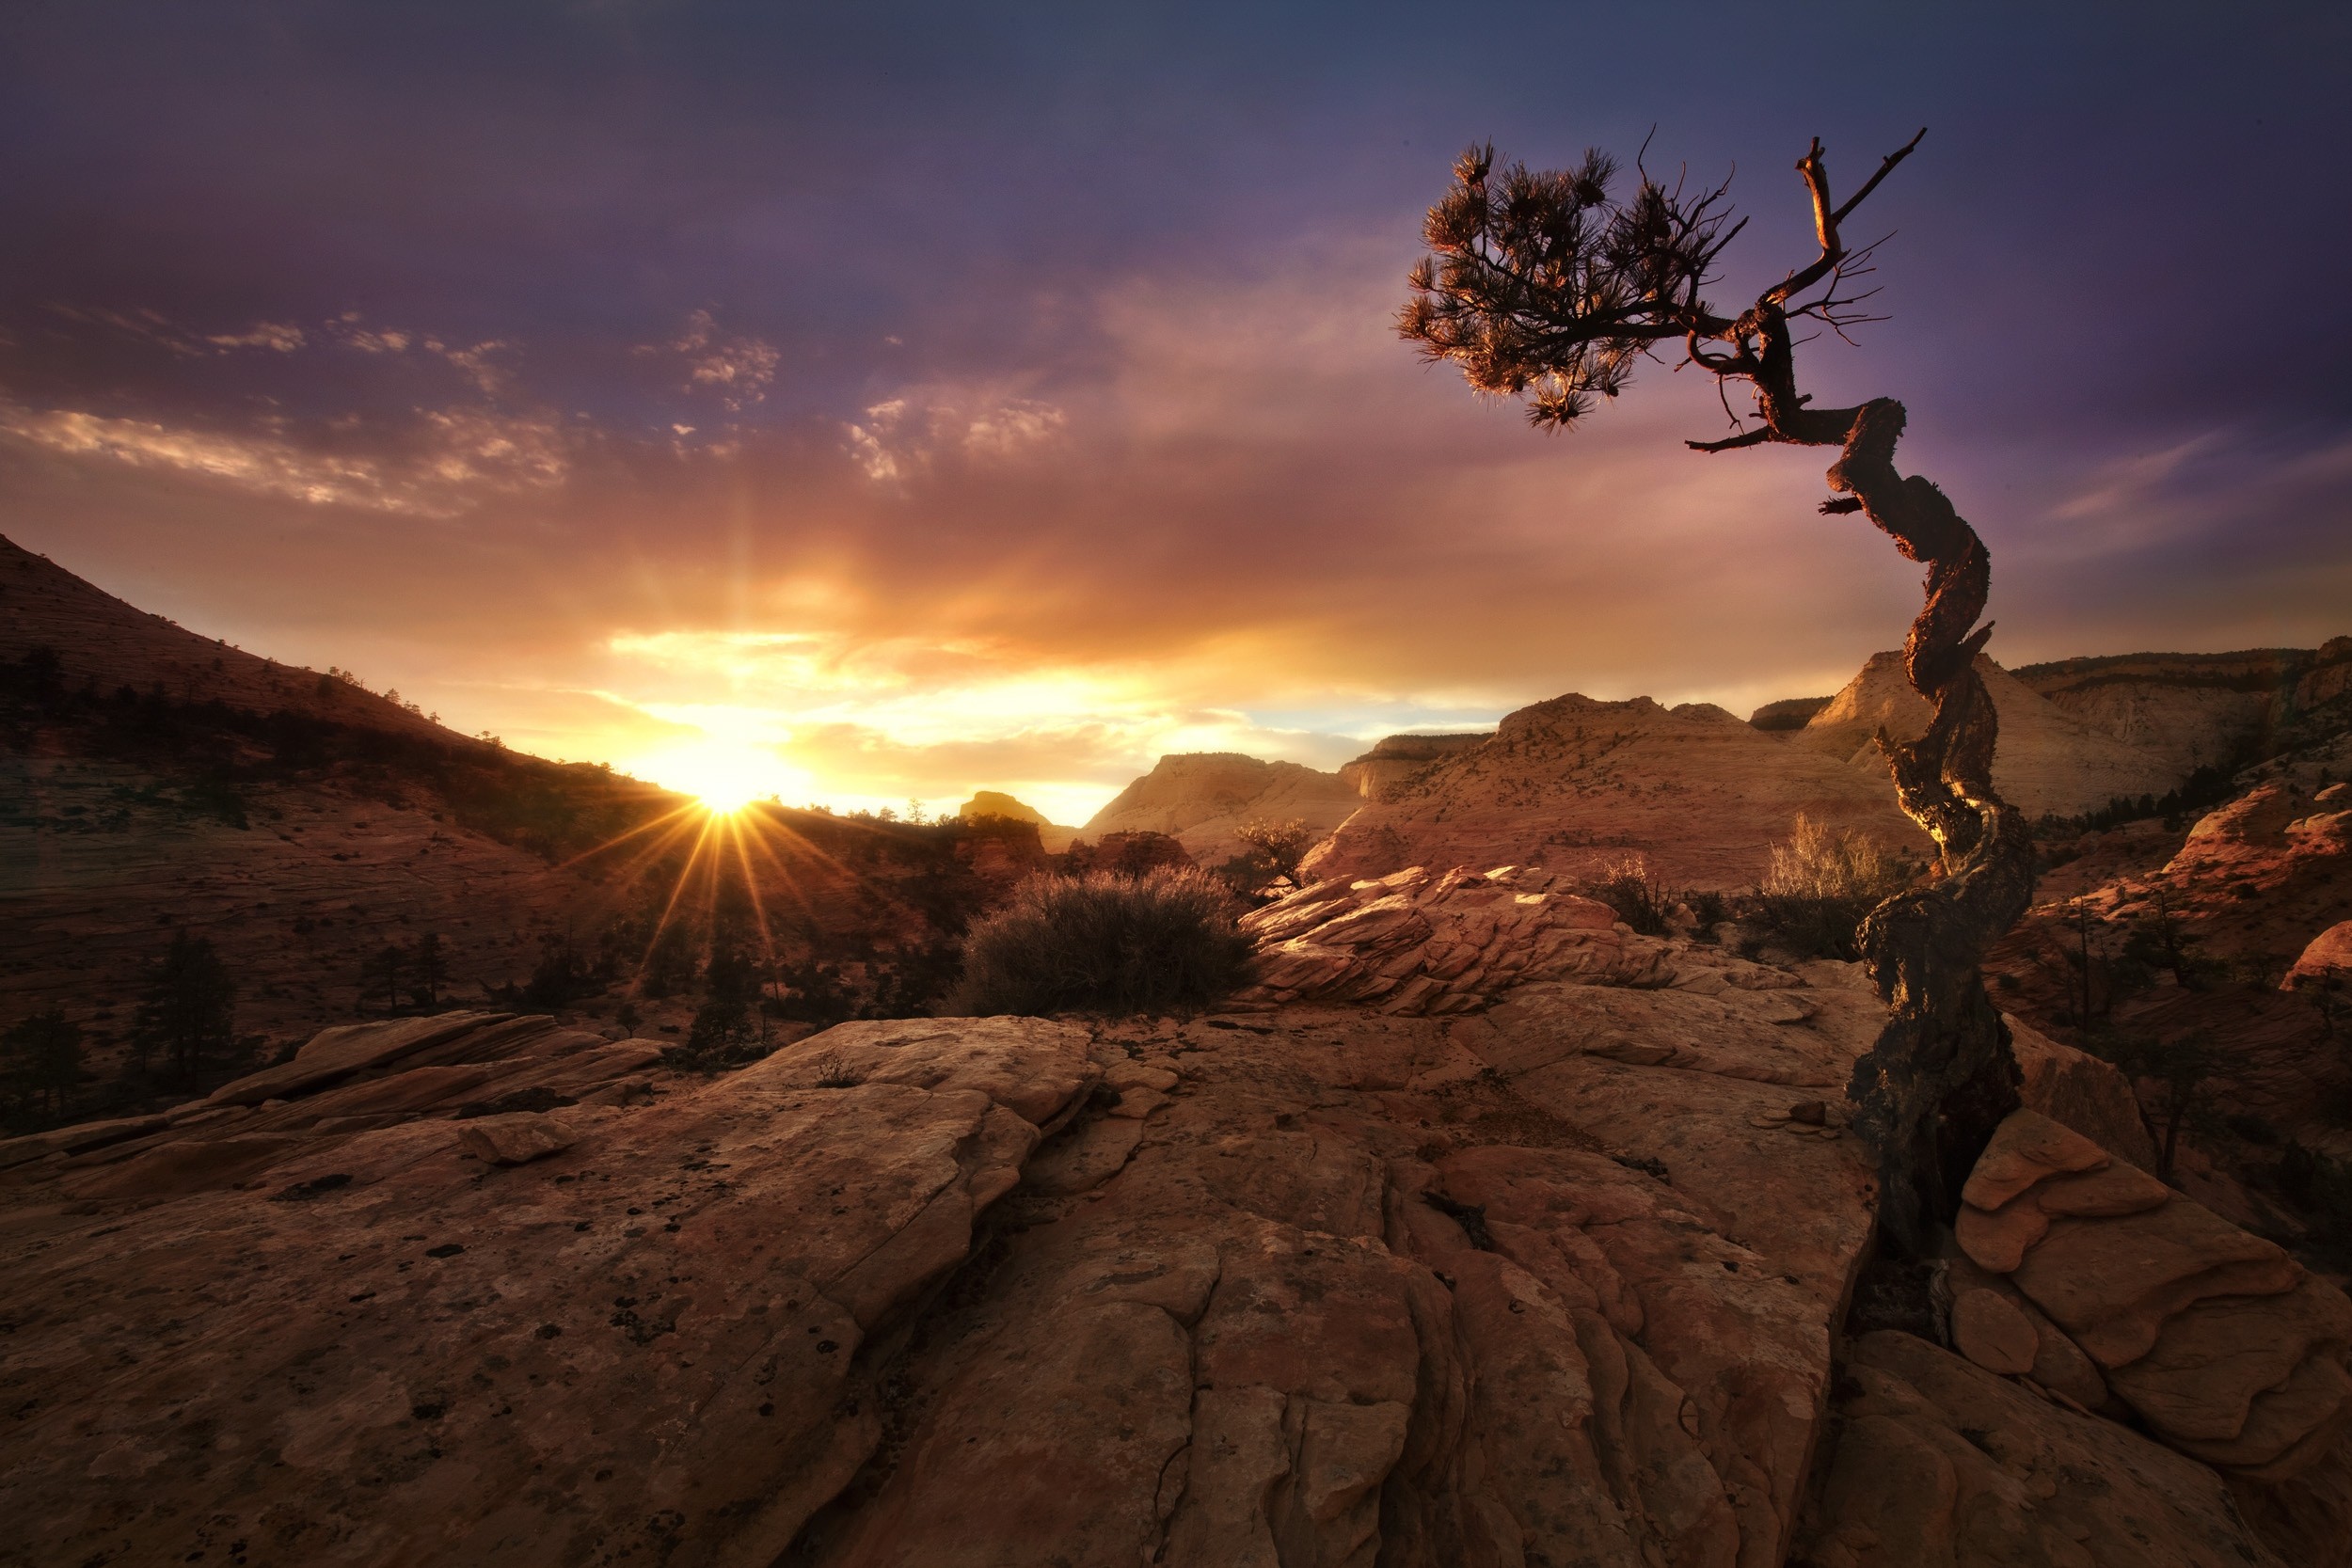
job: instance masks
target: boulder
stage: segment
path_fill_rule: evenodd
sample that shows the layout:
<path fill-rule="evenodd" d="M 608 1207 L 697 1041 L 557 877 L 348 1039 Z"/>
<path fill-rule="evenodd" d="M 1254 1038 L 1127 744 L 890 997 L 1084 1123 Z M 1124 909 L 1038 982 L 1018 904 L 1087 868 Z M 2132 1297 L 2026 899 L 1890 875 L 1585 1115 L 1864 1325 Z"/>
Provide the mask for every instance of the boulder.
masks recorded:
<path fill-rule="evenodd" d="M 1436 875 L 1417 866 L 1375 879 L 1319 882 L 1249 913 L 1241 927 L 1259 942 L 1259 980 L 1241 1000 L 1263 1005 L 1298 1001 L 1360 1003 L 1401 1013 L 1438 1014 L 1472 1010 L 1514 985 L 1574 977 L 1607 985 L 1662 985 L 1675 976 L 1662 942 L 1632 935 L 1607 906 L 1571 893 L 1548 873 L 1507 866 L 1483 872 L 1465 867 Z"/>
<path fill-rule="evenodd" d="M 2096 1368 L 2102 1382 L 2161 1442 L 2254 1484 L 2288 1482 L 2333 1450 L 2352 1418 L 2352 1302 L 2334 1287 L 2309 1275 L 2278 1246 L 2237 1227 L 2047 1117 L 2021 1109 L 1998 1128 L 1966 1184 L 1955 1237 L 1970 1263 L 2001 1277 Z M 1979 1289 L 1956 1297 L 1951 1319 L 1955 1343 L 1982 1365 L 2008 1371 L 2025 1342 L 2012 1332 L 1992 1360 L 1978 1354 L 1991 1311 Z M 2080 1375 L 2046 1347 L 2034 1359 L 2049 1363 L 2051 1387 Z"/>
<path fill-rule="evenodd" d="M 2281 981 L 2281 989 L 2290 990 L 2352 979 L 2352 919 L 2333 925 L 2310 941 Z"/>
<path fill-rule="evenodd" d="M 578 1137 L 568 1127 L 543 1114 L 525 1112 L 483 1117 L 459 1124 L 458 1137 L 462 1148 L 478 1158 L 498 1165 L 520 1165 L 571 1148 Z"/>
<path fill-rule="evenodd" d="M 1823 1568 L 2011 1568 L 2023 1563 L 2074 1568 L 2280 1568 L 2318 1559 L 2281 1556 L 2249 1528 L 2229 1486 L 2213 1470 L 2110 1421 L 2067 1410 L 1920 1338 L 1884 1330 L 1865 1335 L 1851 1347 L 1839 1382 L 1836 1442 L 1821 1455 L 1821 1492 L 1792 1560 Z"/>

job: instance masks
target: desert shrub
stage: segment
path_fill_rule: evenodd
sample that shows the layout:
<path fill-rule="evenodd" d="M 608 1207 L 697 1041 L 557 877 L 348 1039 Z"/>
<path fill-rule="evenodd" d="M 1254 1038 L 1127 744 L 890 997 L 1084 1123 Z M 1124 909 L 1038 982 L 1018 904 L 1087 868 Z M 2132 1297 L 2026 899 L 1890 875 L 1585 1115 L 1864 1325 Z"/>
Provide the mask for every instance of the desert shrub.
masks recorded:
<path fill-rule="evenodd" d="M 1887 854 L 1871 837 L 1850 831 L 1834 831 L 1800 813 L 1792 825 L 1791 838 L 1772 847 L 1767 873 L 1756 899 L 1757 920 L 1773 942 L 1804 958 L 1858 958 L 1857 927 L 1869 911 L 1909 880 L 1909 867 Z"/>
<path fill-rule="evenodd" d="M 1235 926 L 1232 898 L 1221 881 L 1194 868 L 1160 867 L 1135 877 L 1098 871 L 1076 877 L 1034 876 L 1018 886 L 1006 905 L 974 924 L 965 941 L 963 978 L 948 1002 L 949 1011 L 968 1017 L 1009 1013 L 1039 1016 L 1070 1010 L 1121 1015 L 1193 1012 L 1212 1006 L 1247 980 L 1252 943 Z"/>
<path fill-rule="evenodd" d="M 1650 873 L 1643 856 L 1636 854 L 1620 859 L 1605 868 L 1598 878 L 1586 881 L 1586 894 L 1610 907 L 1623 922 L 1640 935 L 1661 936 L 1668 930 L 1668 918 L 1677 905 L 1674 897 Z"/>
<path fill-rule="evenodd" d="M 1246 853 L 1263 860 L 1272 873 L 1263 881 L 1279 876 L 1297 882 L 1299 863 L 1322 835 L 1303 819 L 1296 818 L 1277 822 L 1262 817 L 1251 817 L 1235 830 L 1235 837 L 1246 848 Z"/>

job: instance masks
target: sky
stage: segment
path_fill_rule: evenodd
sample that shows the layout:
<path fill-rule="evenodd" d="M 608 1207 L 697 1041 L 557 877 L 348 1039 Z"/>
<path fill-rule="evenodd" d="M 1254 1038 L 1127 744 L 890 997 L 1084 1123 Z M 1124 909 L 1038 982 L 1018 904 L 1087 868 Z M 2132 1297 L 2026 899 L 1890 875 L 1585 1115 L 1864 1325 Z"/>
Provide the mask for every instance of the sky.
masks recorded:
<path fill-rule="evenodd" d="M 1573 434 L 1542 435 L 1394 337 L 1422 214 L 1469 142 L 1552 167 L 1597 145 L 1731 188 L 1750 219 L 1713 297 L 1733 307 L 1811 255 L 1797 157 L 1817 135 L 1842 192 L 1924 124 L 1929 135 L 1856 219 L 1879 251 L 1880 325 L 1801 350 L 1800 373 L 1823 403 L 1896 395 L 1911 412 L 1900 463 L 1943 485 L 1993 548 L 1996 658 L 2311 644 L 2352 630 L 2352 11 L 2333 5 L 1010 5 L 575 3 L 30 0 L 0 9 L 0 531 L 135 603 L 250 650 L 394 689 L 459 730 L 694 789 L 720 780 L 798 802 L 944 807 L 993 787 L 1078 823 L 1164 752 L 1232 750 L 1331 768 L 1386 733 L 1470 729 L 1559 692 L 1754 705 L 1835 690 L 1916 610 L 1916 572 L 1859 517 L 1820 518 L 1822 451 L 1688 452 L 1728 428 L 1710 380 L 1661 363 Z"/>

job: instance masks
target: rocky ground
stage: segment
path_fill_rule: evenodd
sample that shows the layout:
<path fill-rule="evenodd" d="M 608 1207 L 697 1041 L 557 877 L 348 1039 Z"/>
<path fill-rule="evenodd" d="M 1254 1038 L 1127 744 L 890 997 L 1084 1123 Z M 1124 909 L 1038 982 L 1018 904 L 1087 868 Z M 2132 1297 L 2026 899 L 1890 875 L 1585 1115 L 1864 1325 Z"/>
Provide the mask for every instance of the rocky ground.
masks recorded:
<path fill-rule="evenodd" d="M 2149 1223 L 2144 1136 L 2110 1070 L 2030 1036 L 2031 1101 L 2085 1128 L 2020 1119 L 1969 1189 L 2007 1239 L 2029 1212 L 2047 1225 L 2014 1259 L 1963 1233 L 1935 1338 L 1845 1331 L 1871 1232 L 1872 1179 L 1836 1091 L 1881 1014 L 1851 965 L 1772 967 L 1678 940 L 1646 944 L 1643 968 L 1496 983 L 1481 1009 L 1435 1016 L 1296 1001 L 1180 1022 L 944 1020 L 845 1024 L 724 1078 L 668 1073 L 646 1044 L 480 1015 L 333 1031 L 287 1065 L 155 1120 L 5 1147 L 7 1503 L 17 1561 L 885 1563 L 2266 1563 L 2329 1560 L 2342 1371 L 2343 1300 L 2266 1245 L 2170 1195 L 2157 1251 L 2101 1228 Z M 2233 1311 L 2258 1353 L 2217 1363 L 2198 1350 Z M 2106 1325 L 2152 1324 L 2139 1354 Z M 2051 1266 L 2061 1242 L 2101 1267 Z"/>

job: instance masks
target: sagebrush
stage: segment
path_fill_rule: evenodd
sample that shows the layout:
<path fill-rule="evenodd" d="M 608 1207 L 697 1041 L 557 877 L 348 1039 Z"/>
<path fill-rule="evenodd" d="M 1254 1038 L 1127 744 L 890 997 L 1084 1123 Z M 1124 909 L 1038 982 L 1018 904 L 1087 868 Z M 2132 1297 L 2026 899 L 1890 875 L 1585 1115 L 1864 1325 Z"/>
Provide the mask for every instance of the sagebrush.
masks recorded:
<path fill-rule="evenodd" d="M 1214 1006 L 1248 978 L 1253 943 L 1236 927 L 1234 901 L 1223 882 L 1193 867 L 1160 867 L 1134 877 L 1098 871 L 1075 878 L 1041 875 L 1020 883 L 1006 905 L 974 924 L 965 941 L 963 978 L 950 999 L 948 1011 L 965 1016 L 1084 1012 L 1119 1016 L 1193 1013 Z"/>
<path fill-rule="evenodd" d="M 1858 958 L 1857 929 L 1869 910 L 1910 881 L 1912 867 L 1888 854 L 1874 838 L 1850 831 L 1836 831 L 1801 814 L 1794 820 L 1790 838 L 1772 847 L 1767 873 L 1756 897 L 1757 920 L 1776 943 L 1803 958 Z"/>

